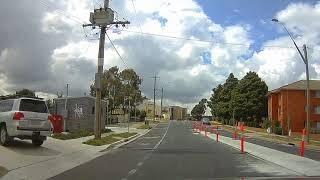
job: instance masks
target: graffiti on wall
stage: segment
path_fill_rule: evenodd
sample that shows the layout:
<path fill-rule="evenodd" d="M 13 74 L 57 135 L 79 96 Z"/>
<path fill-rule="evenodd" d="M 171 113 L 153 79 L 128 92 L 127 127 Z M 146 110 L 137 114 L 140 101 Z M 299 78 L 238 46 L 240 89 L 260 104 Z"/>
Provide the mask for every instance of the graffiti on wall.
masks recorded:
<path fill-rule="evenodd" d="M 81 107 L 80 106 L 79 108 L 77 103 L 76 106 L 74 110 L 75 116 L 77 118 L 81 118 L 82 114 L 83 116 L 83 111 Z"/>

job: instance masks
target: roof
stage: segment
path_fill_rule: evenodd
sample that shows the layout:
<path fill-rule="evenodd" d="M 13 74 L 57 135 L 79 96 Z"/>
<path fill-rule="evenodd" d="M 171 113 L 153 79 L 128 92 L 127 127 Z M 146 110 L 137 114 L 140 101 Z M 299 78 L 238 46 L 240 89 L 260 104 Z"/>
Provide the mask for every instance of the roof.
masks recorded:
<path fill-rule="evenodd" d="M 301 80 L 294 82 L 278 88 L 270 91 L 269 90 L 268 94 L 272 93 L 276 93 L 280 91 L 281 90 L 306 90 L 306 86 L 307 82 L 306 80 Z M 320 90 L 320 80 L 310 80 L 309 82 L 310 84 L 309 83 L 310 90 Z"/>

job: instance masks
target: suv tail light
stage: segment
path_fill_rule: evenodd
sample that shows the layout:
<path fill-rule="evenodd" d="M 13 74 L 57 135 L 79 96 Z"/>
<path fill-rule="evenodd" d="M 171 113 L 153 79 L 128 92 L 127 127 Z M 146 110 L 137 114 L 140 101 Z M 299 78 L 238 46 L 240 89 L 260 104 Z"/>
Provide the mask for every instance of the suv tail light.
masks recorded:
<path fill-rule="evenodd" d="M 24 119 L 24 114 L 21 112 L 15 112 L 13 118 L 13 120 L 20 120 Z"/>

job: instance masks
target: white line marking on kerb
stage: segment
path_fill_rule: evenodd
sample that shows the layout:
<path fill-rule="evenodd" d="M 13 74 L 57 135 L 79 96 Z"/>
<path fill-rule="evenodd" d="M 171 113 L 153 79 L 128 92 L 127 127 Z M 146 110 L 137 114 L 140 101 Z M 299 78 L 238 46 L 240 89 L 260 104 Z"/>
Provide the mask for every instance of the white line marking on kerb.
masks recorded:
<path fill-rule="evenodd" d="M 155 146 L 153 149 L 153 150 L 157 149 L 160 144 L 161 144 L 165 137 L 169 129 L 171 122 L 170 120 L 169 123 L 169 124 L 167 128 L 165 133 L 161 139 Z"/>

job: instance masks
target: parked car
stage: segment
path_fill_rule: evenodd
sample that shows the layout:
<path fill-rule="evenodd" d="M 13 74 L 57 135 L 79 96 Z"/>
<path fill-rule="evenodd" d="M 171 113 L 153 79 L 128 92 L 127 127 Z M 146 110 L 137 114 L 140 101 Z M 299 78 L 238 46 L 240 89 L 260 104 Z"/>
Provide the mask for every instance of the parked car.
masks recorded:
<path fill-rule="evenodd" d="M 52 117 L 49 113 L 47 106 L 44 100 L 32 98 L 17 98 L 15 99 L 9 99 L 0 101 L 0 145 L 6 145 L 16 137 L 20 139 L 30 139 L 35 146 L 41 146 L 48 136 L 52 134 L 53 127 L 50 121 Z"/>
<path fill-rule="evenodd" d="M 207 118 L 202 118 L 201 120 L 202 124 L 207 125 L 211 125 L 210 120 Z"/>

